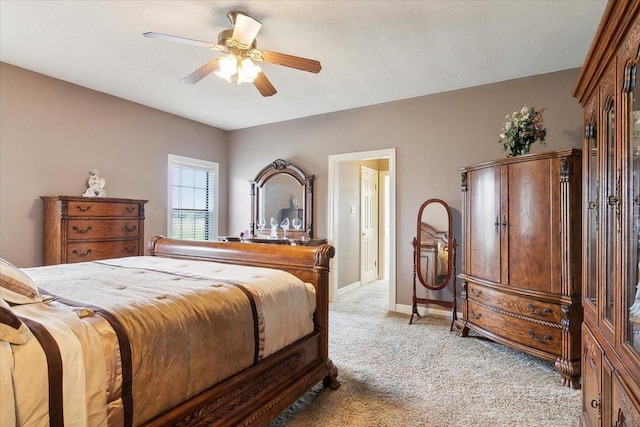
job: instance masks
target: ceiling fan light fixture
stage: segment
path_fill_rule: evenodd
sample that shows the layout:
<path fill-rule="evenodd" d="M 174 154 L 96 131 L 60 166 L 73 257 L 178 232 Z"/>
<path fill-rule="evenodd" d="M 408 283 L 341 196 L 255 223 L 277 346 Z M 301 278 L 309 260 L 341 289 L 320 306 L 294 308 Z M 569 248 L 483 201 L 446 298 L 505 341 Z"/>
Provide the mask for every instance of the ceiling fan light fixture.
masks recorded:
<path fill-rule="evenodd" d="M 258 21 L 242 12 L 230 12 L 234 14 L 232 22 L 234 27 L 232 38 L 244 46 L 250 46 L 254 41 L 261 28 L 262 24 Z"/>
<path fill-rule="evenodd" d="M 213 72 L 218 76 L 230 82 L 232 81 L 232 79 L 236 74 L 238 70 L 237 63 L 237 59 L 234 54 L 230 54 L 221 58 L 218 62 L 218 68 Z"/>
<path fill-rule="evenodd" d="M 243 83 L 253 83 L 261 71 L 261 68 L 252 62 L 249 58 L 245 58 L 240 64 L 237 71 L 237 80 L 238 84 Z"/>

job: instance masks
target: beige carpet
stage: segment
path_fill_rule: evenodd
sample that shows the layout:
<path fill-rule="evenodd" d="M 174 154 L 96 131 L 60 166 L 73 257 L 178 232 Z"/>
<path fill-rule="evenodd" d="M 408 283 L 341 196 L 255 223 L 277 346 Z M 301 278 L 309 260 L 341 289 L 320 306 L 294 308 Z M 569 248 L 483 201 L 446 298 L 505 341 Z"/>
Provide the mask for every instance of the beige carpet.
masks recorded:
<path fill-rule="evenodd" d="M 491 342 L 474 337 L 462 338 L 448 330 L 449 321 L 423 317 L 418 324 L 408 325 L 409 316 L 386 312 L 388 302 L 386 282 L 374 282 L 342 295 L 330 308 L 330 357 L 338 368 L 341 387 L 335 391 L 316 387 L 270 423 L 269 427 L 282 426 L 366 426 L 485 427 L 506 426 L 529 427 L 577 427 L 580 408 L 580 391 L 560 386 L 560 378 L 551 363 L 528 356 Z"/>

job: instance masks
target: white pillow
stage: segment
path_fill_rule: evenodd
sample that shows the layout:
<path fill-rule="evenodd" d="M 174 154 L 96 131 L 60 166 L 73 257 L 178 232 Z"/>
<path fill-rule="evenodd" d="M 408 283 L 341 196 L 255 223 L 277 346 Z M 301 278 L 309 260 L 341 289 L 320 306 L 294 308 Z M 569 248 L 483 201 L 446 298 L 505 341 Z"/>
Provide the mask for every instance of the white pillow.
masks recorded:
<path fill-rule="evenodd" d="M 39 294 L 37 287 L 29 275 L 0 257 L 0 297 L 6 301 L 15 304 L 21 304 L 37 302 L 43 301 Z"/>
<path fill-rule="evenodd" d="M 27 327 L 15 314 L 9 305 L 4 299 L 0 298 L 0 340 L 15 344 L 25 344 L 31 335 L 30 331 Z"/>

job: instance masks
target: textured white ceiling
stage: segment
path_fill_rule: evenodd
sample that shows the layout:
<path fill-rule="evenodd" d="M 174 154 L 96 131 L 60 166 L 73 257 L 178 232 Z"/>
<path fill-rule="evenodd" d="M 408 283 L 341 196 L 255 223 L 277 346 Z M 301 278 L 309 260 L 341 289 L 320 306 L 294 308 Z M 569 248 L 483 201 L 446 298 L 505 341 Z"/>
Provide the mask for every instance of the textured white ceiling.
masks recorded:
<path fill-rule="evenodd" d="M 15 1 L 0 0 L 0 60 L 4 62 L 227 130 L 232 130 L 484 84 L 581 66 L 606 5 L 605 0 L 462 1 Z M 323 68 L 318 75 L 265 63 L 259 63 L 279 93 L 264 99 L 253 86 L 230 84 L 212 74 L 195 85 L 184 85 L 180 80 L 220 53 L 205 48 L 144 38 L 141 33 L 150 31 L 215 42 L 220 31 L 231 27 L 226 15 L 229 10 L 243 10 L 264 24 L 257 38 L 259 48 L 320 60 Z"/>

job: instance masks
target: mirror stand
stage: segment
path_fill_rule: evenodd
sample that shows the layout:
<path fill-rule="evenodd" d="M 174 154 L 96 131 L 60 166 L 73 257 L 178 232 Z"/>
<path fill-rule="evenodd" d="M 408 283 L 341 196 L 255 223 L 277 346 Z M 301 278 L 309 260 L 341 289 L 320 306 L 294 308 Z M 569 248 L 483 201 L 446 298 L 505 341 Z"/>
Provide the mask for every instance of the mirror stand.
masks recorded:
<path fill-rule="evenodd" d="M 453 262 L 452 281 L 452 300 L 437 300 L 417 297 L 417 290 L 416 283 L 417 273 L 416 256 L 419 256 L 417 249 L 417 238 L 413 238 L 414 253 L 413 278 L 413 291 L 412 312 L 409 324 L 412 324 L 414 315 L 419 318 L 423 316 L 418 313 L 418 304 L 422 304 L 429 305 L 434 304 L 452 310 L 452 318 L 450 326 L 450 331 L 452 331 L 455 321 L 458 320 L 457 315 L 457 301 L 456 297 L 457 293 L 455 277 L 455 259 L 456 243 L 455 239 L 452 240 L 451 245 L 452 249 L 450 254 Z"/>
<path fill-rule="evenodd" d="M 450 330 L 451 331 L 457 318 L 457 293 L 455 277 L 456 259 L 456 240 L 452 236 L 452 220 L 450 208 L 445 202 L 439 199 L 429 199 L 422 204 L 418 212 L 417 223 L 417 234 L 412 241 L 413 249 L 413 288 L 412 311 L 409 324 L 413 323 L 414 316 L 422 317 L 418 311 L 418 304 L 429 305 L 438 305 L 445 308 L 451 309 L 452 315 Z M 417 282 L 430 291 L 439 291 L 445 289 L 452 281 L 452 297 L 449 301 L 417 297 Z"/>

